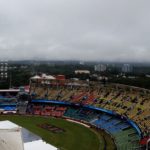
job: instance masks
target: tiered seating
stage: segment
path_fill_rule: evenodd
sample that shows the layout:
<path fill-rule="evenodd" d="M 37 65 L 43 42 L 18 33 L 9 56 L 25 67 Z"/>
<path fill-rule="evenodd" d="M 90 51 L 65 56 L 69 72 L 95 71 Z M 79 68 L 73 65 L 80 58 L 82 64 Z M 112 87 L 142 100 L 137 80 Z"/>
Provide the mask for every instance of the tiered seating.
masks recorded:
<path fill-rule="evenodd" d="M 58 91 L 54 88 L 52 88 L 48 90 L 48 99 L 55 100 L 56 99 L 59 92 L 60 91 Z"/>
<path fill-rule="evenodd" d="M 56 108 L 52 106 L 45 106 L 45 108 L 43 108 L 42 112 L 41 110 L 41 115 L 48 116 L 50 116 L 54 110 Z"/>
<path fill-rule="evenodd" d="M 56 107 L 54 112 L 53 110 L 51 115 L 55 117 L 62 117 L 65 112 L 67 108 L 65 107 Z"/>
<path fill-rule="evenodd" d="M 92 120 L 97 117 L 98 114 L 92 111 L 83 109 L 75 108 L 68 108 L 66 112 L 65 111 L 64 116 L 77 119 L 78 120 L 82 120 L 90 122 Z"/>
<path fill-rule="evenodd" d="M 47 91 L 48 95 L 48 99 L 51 100 L 67 101 L 73 103 L 77 103 L 83 105 L 92 105 L 96 107 L 99 107 L 104 109 L 113 111 L 117 113 L 122 116 L 123 116 L 132 120 L 139 126 L 142 131 L 143 135 L 147 135 L 150 134 L 150 101 L 149 99 L 150 95 L 150 91 L 145 89 L 141 89 L 139 88 L 122 85 L 114 84 L 105 85 L 101 85 L 95 82 L 92 82 L 88 85 L 84 86 L 81 85 L 85 83 L 72 83 L 68 81 L 66 86 L 65 84 L 62 86 L 58 87 L 54 85 L 53 88 L 46 88 L 42 86 L 40 88 L 40 84 L 37 88 L 31 88 L 31 93 L 36 92 L 38 96 L 36 97 L 40 98 L 44 97 L 44 96 Z M 115 133 L 117 131 L 123 130 L 129 127 L 128 126 L 128 125 L 124 123 L 117 123 L 118 120 L 113 120 L 113 119 L 109 121 L 103 120 L 100 121 L 100 123 L 97 119 L 97 124 L 100 126 L 104 124 L 106 125 L 102 127 L 106 130 L 110 130 L 111 133 Z M 89 120 L 91 119 L 87 119 L 86 115 L 82 114 L 83 111 L 72 110 L 72 115 L 67 109 L 67 115 L 66 113 L 64 114 L 78 119 Z M 111 125 L 115 126 L 112 130 L 110 127 Z"/>
<path fill-rule="evenodd" d="M 125 130 L 123 130 L 119 132 L 115 133 L 113 133 L 113 135 L 115 138 L 117 146 L 118 149 L 121 150 L 134 149 L 139 148 L 139 141 L 140 139 L 136 133 L 136 131 L 132 128 L 128 128 Z"/>
<path fill-rule="evenodd" d="M 4 96 L 2 95 L 0 95 L 0 105 L 1 113 L 5 114 L 10 113 L 16 113 L 17 111 L 17 100 L 16 96 L 14 96 L 9 94 Z"/>
<path fill-rule="evenodd" d="M 66 107 L 62 107 L 52 106 L 46 106 L 42 105 L 44 106 L 40 105 L 42 106 L 37 105 L 39 106 L 34 105 L 33 107 L 33 111 L 29 111 L 31 112 L 35 115 L 39 115 L 50 116 L 58 117 L 62 117 L 66 110 Z"/>
<path fill-rule="evenodd" d="M 71 101 L 75 103 L 79 102 L 79 101 L 87 94 L 82 92 L 78 95 L 76 95 L 72 96 Z"/>
<path fill-rule="evenodd" d="M 88 96 L 87 97 L 83 102 L 82 100 L 82 104 L 87 105 L 89 105 L 93 103 L 95 99 L 95 97 L 93 93 L 92 93 Z"/>
<path fill-rule="evenodd" d="M 106 117 L 101 116 L 103 117 L 101 117 L 93 122 L 93 124 L 100 128 L 104 129 L 112 135 L 113 135 L 113 136 L 115 140 L 116 145 L 117 143 L 117 148 L 120 150 L 124 150 L 131 149 L 137 147 L 139 147 L 139 139 L 140 139 L 138 135 L 134 129 L 130 127 L 130 125 L 121 121 L 120 119 L 112 118 L 111 119 L 108 115 L 108 119 L 106 116 L 107 119 L 104 118 Z M 131 133 L 129 131 L 131 130 L 135 132 Z M 134 140 L 134 145 L 133 142 L 133 138 Z M 132 133 L 132 137 L 131 134 Z M 134 134 L 134 138 L 133 136 Z"/>
<path fill-rule="evenodd" d="M 110 115 L 96 112 L 94 112 L 81 108 L 75 108 L 71 107 L 65 112 L 64 116 L 70 117 L 79 120 L 83 120 L 88 122 L 99 128 L 103 129 L 110 133 L 114 138 L 117 145 L 117 149 L 121 150 L 125 150 L 129 149 L 129 150 L 134 148 L 138 148 L 139 146 L 139 142 L 140 138 L 137 133 L 135 129 L 130 126 L 127 122 L 125 122 L 120 119 Z M 86 114 L 89 113 L 89 115 Z"/>
<path fill-rule="evenodd" d="M 38 115 L 42 114 L 41 113 L 41 111 L 42 107 L 40 106 L 33 106 L 33 114 Z"/>
<path fill-rule="evenodd" d="M 37 88 L 32 88 L 33 90 L 31 93 L 32 96 L 36 99 L 38 99 L 45 98 L 46 90 L 44 87 L 35 87 Z"/>

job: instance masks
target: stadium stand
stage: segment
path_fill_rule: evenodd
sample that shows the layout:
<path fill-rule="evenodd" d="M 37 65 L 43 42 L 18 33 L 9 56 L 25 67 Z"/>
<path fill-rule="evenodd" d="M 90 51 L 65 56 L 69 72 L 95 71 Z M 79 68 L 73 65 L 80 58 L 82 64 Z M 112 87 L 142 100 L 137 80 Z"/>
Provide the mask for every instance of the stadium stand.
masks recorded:
<path fill-rule="evenodd" d="M 30 89 L 31 101 L 28 105 L 26 110 L 28 114 L 34 115 L 38 115 L 58 117 L 66 117 L 85 122 L 97 128 L 103 129 L 107 132 L 113 137 L 118 150 L 142 150 L 146 147 L 141 144 L 143 139 L 150 136 L 150 101 L 149 99 L 150 95 L 150 91 L 146 89 L 117 84 L 103 84 L 95 82 L 77 81 L 67 80 L 63 80 L 63 84 L 57 80 L 51 80 L 47 82 L 44 79 L 44 83 L 42 80 L 30 80 Z"/>
<path fill-rule="evenodd" d="M 10 113 L 16 113 L 17 111 L 17 100 L 18 102 L 17 97 L 17 92 L 19 91 L 15 90 L 0 90 L 0 105 L 1 113 L 5 114 Z"/>

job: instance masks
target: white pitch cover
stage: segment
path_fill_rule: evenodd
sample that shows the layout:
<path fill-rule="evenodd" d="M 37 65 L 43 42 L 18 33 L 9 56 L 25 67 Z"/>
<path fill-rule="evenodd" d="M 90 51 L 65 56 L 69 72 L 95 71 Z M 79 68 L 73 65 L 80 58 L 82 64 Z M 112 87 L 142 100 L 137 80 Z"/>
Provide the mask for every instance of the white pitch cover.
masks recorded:
<path fill-rule="evenodd" d="M 0 121 L 0 150 L 58 150 L 57 148 L 45 142 L 40 138 L 35 138 L 30 140 L 31 137 L 26 137 L 22 130 L 23 128 L 9 121 Z M 24 130 L 26 132 L 27 136 L 31 135 Z M 25 141 L 24 137 L 28 138 Z"/>
<path fill-rule="evenodd" d="M 7 121 L 3 121 L 1 122 L 0 123 L 0 150 L 24 150 L 22 139 L 21 133 L 21 129 L 20 127 L 16 125 L 11 122 Z"/>

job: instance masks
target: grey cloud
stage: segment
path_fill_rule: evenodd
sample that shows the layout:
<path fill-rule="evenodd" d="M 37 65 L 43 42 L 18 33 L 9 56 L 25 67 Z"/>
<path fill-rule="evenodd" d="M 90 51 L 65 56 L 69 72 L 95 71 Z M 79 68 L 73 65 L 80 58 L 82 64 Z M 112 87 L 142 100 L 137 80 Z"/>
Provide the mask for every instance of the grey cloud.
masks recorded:
<path fill-rule="evenodd" d="M 106 0 L 20 0 L 15 0 L 11 1 L 7 0 L 0 0 L 0 53 L 1 51 L 0 59 L 52 59 L 59 59 L 100 60 L 117 61 L 115 60 L 124 61 L 149 61 L 150 53 L 150 28 L 149 30 L 150 22 L 150 8 L 149 10 L 150 1 L 146 0 L 112 0 L 114 1 Z"/>

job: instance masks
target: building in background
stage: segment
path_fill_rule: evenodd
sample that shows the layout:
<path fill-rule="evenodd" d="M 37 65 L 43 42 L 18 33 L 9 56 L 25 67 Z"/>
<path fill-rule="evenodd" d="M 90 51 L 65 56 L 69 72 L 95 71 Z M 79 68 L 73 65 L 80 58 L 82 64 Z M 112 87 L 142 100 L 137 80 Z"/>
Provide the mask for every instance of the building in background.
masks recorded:
<path fill-rule="evenodd" d="M 107 70 L 107 66 L 103 64 L 99 64 L 94 66 L 94 70 L 99 72 L 103 72 Z"/>
<path fill-rule="evenodd" d="M 123 64 L 122 68 L 122 72 L 125 73 L 129 73 L 133 71 L 133 69 L 131 65 L 129 64 Z"/>
<path fill-rule="evenodd" d="M 4 80 L 8 78 L 8 61 L 0 61 L 0 80 Z"/>
<path fill-rule="evenodd" d="M 85 65 L 85 62 L 84 61 L 80 61 L 79 64 L 81 65 Z"/>
<path fill-rule="evenodd" d="M 90 74 L 90 71 L 88 70 L 75 70 L 75 74 Z"/>

